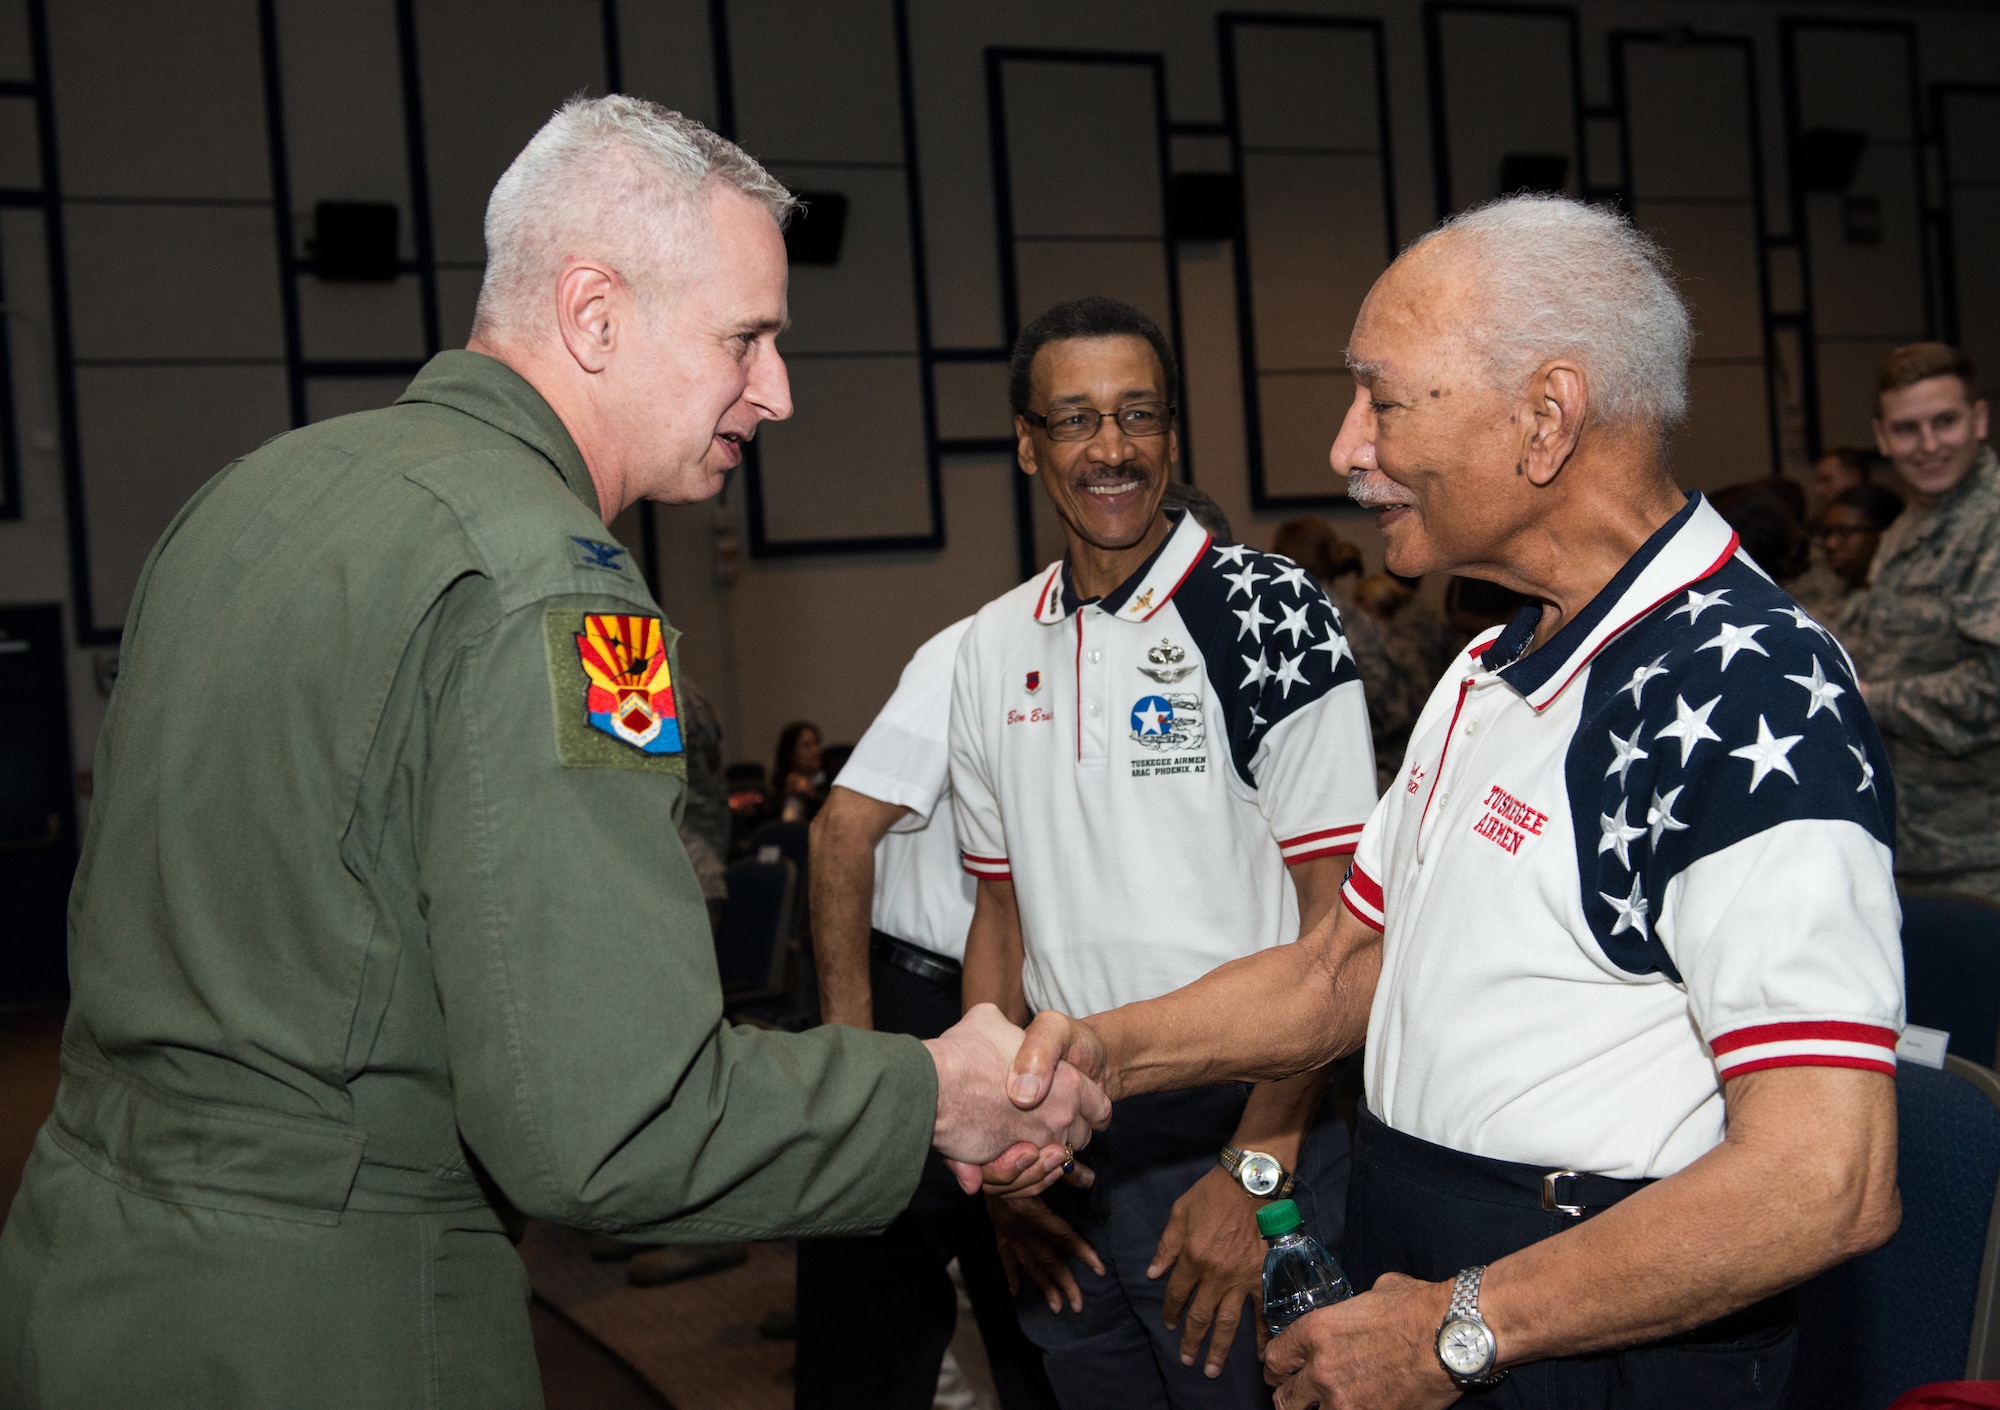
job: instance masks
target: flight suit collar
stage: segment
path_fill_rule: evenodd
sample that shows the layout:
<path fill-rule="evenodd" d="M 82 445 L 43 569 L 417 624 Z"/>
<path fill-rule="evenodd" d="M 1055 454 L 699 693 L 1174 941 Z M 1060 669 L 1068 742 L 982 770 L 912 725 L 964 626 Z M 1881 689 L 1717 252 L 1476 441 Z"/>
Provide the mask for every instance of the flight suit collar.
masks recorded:
<path fill-rule="evenodd" d="M 597 491 L 579 450 L 559 417 L 532 384 L 500 360 L 468 350 L 446 350 L 429 359 L 397 402 L 430 402 L 458 410 L 515 437 L 541 454 L 594 516 L 603 517 Z"/>

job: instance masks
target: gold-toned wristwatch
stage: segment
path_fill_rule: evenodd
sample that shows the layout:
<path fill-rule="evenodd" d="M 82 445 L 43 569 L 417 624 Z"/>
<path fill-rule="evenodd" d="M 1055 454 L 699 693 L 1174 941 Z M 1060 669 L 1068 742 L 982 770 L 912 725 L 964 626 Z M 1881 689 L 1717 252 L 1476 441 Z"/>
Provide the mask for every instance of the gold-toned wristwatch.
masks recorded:
<path fill-rule="evenodd" d="M 1219 1162 L 1253 1198 L 1274 1199 L 1289 1197 L 1297 1181 L 1275 1156 L 1259 1151 L 1226 1147 L 1219 1153 Z"/>

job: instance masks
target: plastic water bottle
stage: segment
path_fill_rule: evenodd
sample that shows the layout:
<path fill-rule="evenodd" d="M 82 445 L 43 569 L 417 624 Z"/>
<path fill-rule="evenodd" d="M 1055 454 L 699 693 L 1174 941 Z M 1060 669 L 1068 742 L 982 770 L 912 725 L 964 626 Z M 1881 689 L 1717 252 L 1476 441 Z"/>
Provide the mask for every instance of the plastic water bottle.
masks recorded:
<path fill-rule="evenodd" d="M 1258 1229 L 1269 1244 L 1263 1270 L 1263 1298 L 1266 1322 L 1273 1337 L 1283 1332 L 1290 1324 L 1314 1310 L 1351 1298 L 1355 1292 L 1335 1259 L 1303 1228 L 1302 1218 L 1294 1201 L 1280 1200 L 1259 1209 L 1257 1216 Z"/>

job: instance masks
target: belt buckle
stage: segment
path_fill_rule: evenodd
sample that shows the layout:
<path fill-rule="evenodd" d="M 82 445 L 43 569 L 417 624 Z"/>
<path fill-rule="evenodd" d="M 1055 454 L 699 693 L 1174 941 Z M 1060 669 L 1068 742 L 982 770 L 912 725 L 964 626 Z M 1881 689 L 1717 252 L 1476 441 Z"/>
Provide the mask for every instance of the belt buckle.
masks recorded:
<path fill-rule="evenodd" d="M 1542 1187 L 1541 1204 L 1544 1211 L 1552 1213 L 1561 1213 L 1574 1218 L 1582 1216 L 1585 1212 L 1583 1206 L 1559 1202 L 1557 1198 L 1556 1182 L 1563 1179 L 1580 1178 L 1580 1173 L 1572 1170 L 1559 1170 L 1544 1173 L 1541 1178 Z"/>

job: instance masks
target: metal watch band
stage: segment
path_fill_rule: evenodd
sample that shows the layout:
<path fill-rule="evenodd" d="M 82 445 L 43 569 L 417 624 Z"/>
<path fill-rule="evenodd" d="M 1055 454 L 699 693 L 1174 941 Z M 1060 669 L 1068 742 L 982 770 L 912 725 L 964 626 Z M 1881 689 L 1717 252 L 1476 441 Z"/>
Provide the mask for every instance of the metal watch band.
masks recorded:
<path fill-rule="evenodd" d="M 1247 1152 L 1235 1147 L 1225 1146 L 1219 1153 L 1219 1162 L 1228 1174 L 1240 1180 L 1240 1169 Z M 1257 1196 L 1258 1198 L 1277 1199 L 1288 1198 L 1296 1187 L 1296 1177 L 1294 1173 L 1280 1164 L 1284 1177 L 1277 1189 L 1265 1196 Z"/>
<path fill-rule="evenodd" d="M 1445 1319 L 1447 1325 L 1456 1318 L 1476 1322 L 1487 1331 L 1488 1338 L 1492 1337 L 1491 1330 L 1478 1311 L 1478 1296 L 1486 1266 L 1481 1264 L 1463 1270 L 1454 1278 L 1452 1295 Z M 1496 1369 L 1481 1377 L 1461 1377 L 1447 1367 L 1447 1371 L 1458 1384 L 1467 1387 L 1482 1387 L 1496 1384 L 1505 1378 L 1506 1371 Z M 1494 1344 L 1497 1355 L 1497 1340 Z"/>

